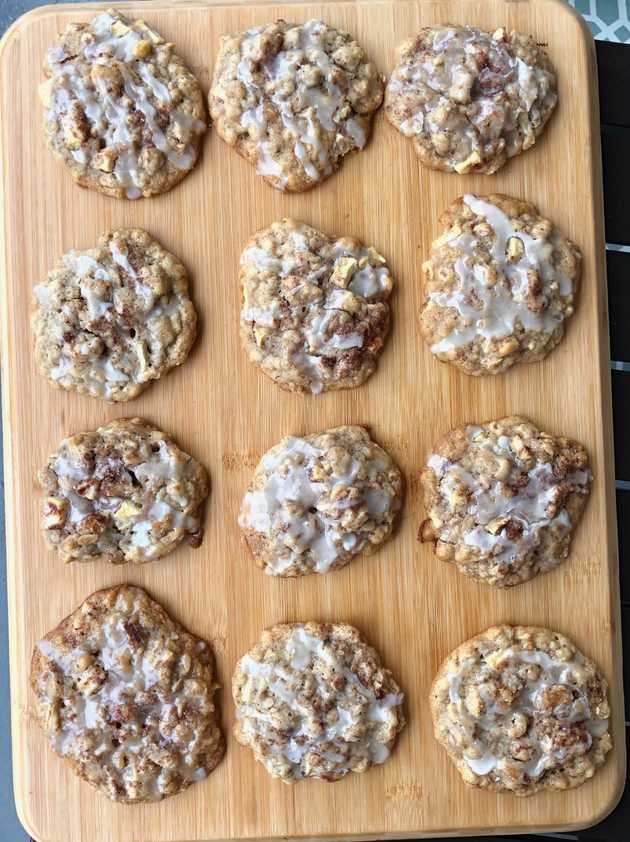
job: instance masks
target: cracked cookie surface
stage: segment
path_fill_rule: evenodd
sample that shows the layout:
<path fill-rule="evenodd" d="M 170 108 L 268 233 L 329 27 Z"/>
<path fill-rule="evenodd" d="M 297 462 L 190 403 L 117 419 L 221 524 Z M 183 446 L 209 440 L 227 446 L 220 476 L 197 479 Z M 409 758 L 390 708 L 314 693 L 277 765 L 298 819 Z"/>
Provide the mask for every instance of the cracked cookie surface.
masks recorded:
<path fill-rule="evenodd" d="M 390 671 L 382 667 L 377 652 L 364 641 L 358 631 L 350 625 L 308 622 L 304 624 L 278 625 L 264 632 L 259 643 L 238 662 L 232 685 L 236 714 L 234 734 L 239 743 L 249 747 L 271 775 L 289 783 L 311 777 L 335 782 L 350 772 L 364 772 L 372 766 L 386 761 L 405 722 L 402 709 L 403 695 Z"/>
<path fill-rule="evenodd" d="M 130 803 L 159 800 L 186 789 L 190 784 L 204 779 L 219 764 L 225 749 L 213 698 L 216 688 L 213 655 L 209 645 L 180 626 L 141 588 L 124 585 L 96 592 L 36 645 L 32 657 L 30 682 L 36 698 L 35 714 L 54 751 L 70 764 L 75 774 L 115 801 Z"/>
<path fill-rule="evenodd" d="M 324 573 L 344 566 L 357 555 L 373 553 L 390 535 L 402 501 L 402 475 L 390 456 L 371 440 L 366 430 L 360 427 L 341 427 L 304 437 L 288 436 L 263 456 L 241 505 L 239 521 L 256 562 L 270 575 L 294 577 L 314 573 Z"/>
<path fill-rule="evenodd" d="M 439 360 L 450 362 L 470 375 L 500 374 L 518 362 L 534 362 L 543 359 L 563 338 L 566 320 L 574 311 L 581 271 L 581 251 L 530 203 L 498 194 L 482 197 L 468 194 L 456 200 L 440 219 L 445 231 L 433 244 L 430 258 L 423 264 L 424 300 L 421 316 L 421 329 L 425 340 Z"/>
<path fill-rule="evenodd" d="M 40 97 L 44 106 L 44 130 L 49 149 L 63 161 L 79 184 L 114 197 L 133 199 L 153 196 L 169 190 L 192 169 L 197 159 L 202 135 L 206 129 L 206 114 L 203 94 L 197 81 L 174 50 L 174 44 L 166 42 L 142 20 L 131 20 L 113 9 L 96 16 L 90 23 L 70 23 L 46 54 L 44 69 L 47 79 L 40 87 Z"/>
<path fill-rule="evenodd" d="M 102 560 L 113 564 L 149 562 L 167 555 L 184 541 L 194 548 L 200 546 L 203 538 L 202 505 L 210 490 L 206 470 L 193 458 L 179 449 L 168 435 L 153 428 L 140 418 L 117 420 L 92 432 L 80 433 L 64 440 L 39 473 L 38 480 L 46 495 L 42 505 L 42 528 L 48 544 L 57 551 L 64 562 Z"/>
<path fill-rule="evenodd" d="M 542 132 L 557 103 L 557 81 L 555 71 L 547 55 L 530 36 L 501 28 L 491 34 L 469 26 L 442 25 L 423 28 L 417 36 L 403 43 L 398 50 L 398 62 L 388 82 L 385 97 L 385 114 L 390 123 L 404 135 L 413 140 L 415 151 L 423 163 L 433 168 L 460 173 L 494 173 L 510 158 L 531 147 Z"/>
<path fill-rule="evenodd" d="M 211 115 L 220 136 L 244 157 L 256 165 L 258 173 L 276 189 L 290 192 L 301 191 L 314 187 L 338 169 L 347 152 L 364 148 L 369 136 L 373 112 L 380 106 L 383 96 L 383 79 L 357 42 L 348 34 L 315 19 L 300 25 L 279 21 L 222 38 L 209 99 Z"/>
<path fill-rule="evenodd" d="M 317 394 L 329 390 L 359 386 L 374 372 L 389 329 L 390 315 L 388 301 L 394 282 L 385 260 L 377 251 L 355 239 L 346 237 L 335 240 L 307 225 L 290 219 L 284 219 L 259 232 L 250 240 L 241 256 L 242 307 L 240 316 L 241 338 L 249 359 L 284 389 Z"/>
<path fill-rule="evenodd" d="M 610 710 L 607 698 L 607 684 L 595 664 L 583 655 L 567 637 L 544 628 L 500 626 L 491 628 L 456 648 L 442 665 L 432 687 L 430 699 L 435 737 L 443 745 L 467 785 L 493 791 L 508 791 L 523 797 L 547 790 L 563 790 L 575 788 L 593 776 L 612 747 L 609 725 Z"/>
<path fill-rule="evenodd" d="M 479 581 L 498 587 L 509 587 L 526 581 L 559 565 L 568 555 L 572 534 L 587 502 L 592 479 L 587 452 L 579 442 L 542 432 L 524 418 L 513 416 L 479 425 L 469 425 L 452 430 L 434 449 L 421 475 L 427 519 L 421 526 L 421 540 L 434 542 L 436 558 L 454 563 L 460 571 Z"/>
<path fill-rule="evenodd" d="M 128 400 L 137 396 L 152 382 L 185 361 L 195 338 L 197 318 L 195 309 L 188 295 L 188 279 L 183 265 L 147 233 L 139 229 L 123 229 L 102 235 L 96 248 L 67 253 L 47 276 L 46 281 L 33 289 L 36 306 L 32 319 L 37 363 L 40 370 L 54 385 L 113 402 Z"/>

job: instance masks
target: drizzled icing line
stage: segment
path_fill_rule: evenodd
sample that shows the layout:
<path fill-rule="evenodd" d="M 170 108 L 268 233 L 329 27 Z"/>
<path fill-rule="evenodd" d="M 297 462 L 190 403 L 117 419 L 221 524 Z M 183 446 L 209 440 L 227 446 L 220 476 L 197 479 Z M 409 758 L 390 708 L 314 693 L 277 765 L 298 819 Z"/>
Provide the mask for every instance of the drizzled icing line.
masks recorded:
<path fill-rule="evenodd" d="M 239 661 L 235 675 L 234 692 L 237 709 L 237 736 L 251 746 L 270 772 L 286 779 L 301 779 L 308 776 L 338 778 L 354 770 L 362 771 L 367 765 L 384 763 L 390 754 L 390 744 L 403 723 L 402 712 L 403 695 L 394 684 L 378 695 L 348 664 L 349 654 L 337 650 L 336 639 L 326 640 L 309 632 L 306 626 L 298 624 L 284 630 L 281 638 L 277 637 L 260 660 L 248 654 Z M 260 706 L 262 697 L 269 701 Z"/>
<path fill-rule="evenodd" d="M 142 158 L 147 145 L 142 141 L 140 151 L 133 133 L 137 115 L 141 115 L 144 128 L 149 131 L 151 144 L 175 170 L 189 171 L 196 160 L 196 137 L 206 129 L 205 122 L 187 113 L 183 107 L 174 105 L 170 87 L 156 76 L 151 62 L 156 50 L 167 50 L 161 38 L 140 21 L 130 21 L 106 12 L 96 17 L 90 24 L 91 41 L 85 42 L 77 56 L 68 57 L 61 46 L 52 47 L 46 54 L 51 78 L 42 87 L 42 98 L 47 107 L 46 119 L 58 126 L 75 161 L 85 168 L 95 168 L 103 175 L 110 172 L 130 200 L 140 198 L 147 185 L 146 163 Z M 89 133 L 86 137 L 73 126 L 77 106 L 89 125 Z M 162 124 L 166 112 L 168 116 L 166 133 Z M 104 150 L 95 140 L 104 140 Z"/>
<path fill-rule="evenodd" d="M 357 458 L 348 448 L 342 436 L 325 448 L 317 445 L 315 436 L 307 438 L 289 437 L 264 456 L 257 470 L 252 486 L 243 499 L 239 516 L 239 524 L 242 529 L 263 535 L 268 547 L 263 557 L 268 575 L 288 575 L 301 570 L 304 565 L 319 573 L 325 573 L 370 545 L 371 536 L 377 530 L 382 533 L 382 541 L 389 533 L 394 516 L 399 507 L 400 477 L 388 456 L 373 445 L 368 457 Z M 338 461 L 332 461 L 333 452 Z"/>
<path fill-rule="evenodd" d="M 473 448 L 487 451 L 498 460 L 508 465 L 508 473 L 482 482 L 463 467 L 437 454 L 432 454 L 426 462 L 437 478 L 440 494 L 450 508 L 471 517 L 475 525 L 461 533 L 464 543 L 477 549 L 482 557 L 491 557 L 494 562 L 516 563 L 539 546 L 543 532 L 551 528 L 564 535 L 570 532 L 572 524 L 567 510 L 561 501 L 566 498 L 566 485 L 570 486 L 572 494 L 588 494 L 592 476 L 590 469 L 578 470 L 563 478 L 555 477 L 551 463 L 537 461 L 533 467 L 525 469 L 525 463 L 512 448 L 509 436 L 504 434 L 496 437 L 479 427 L 471 426 L 467 428 L 467 438 Z M 467 503 L 462 511 L 460 507 L 460 488 L 466 489 Z M 517 526 L 510 534 L 506 528 L 508 522 Z M 509 486 L 510 494 L 504 493 Z"/>
<path fill-rule="evenodd" d="M 474 234 L 460 231 L 458 227 L 441 237 L 439 248 L 447 247 L 460 253 L 454 264 L 456 283 L 450 292 L 431 291 L 427 298 L 442 309 L 455 309 L 465 326 L 455 328 L 445 337 L 432 345 L 431 350 L 435 354 L 447 353 L 472 344 L 479 335 L 487 342 L 513 335 L 519 326 L 524 330 L 551 335 L 564 320 L 565 314 L 562 310 L 550 307 L 552 295 L 558 295 L 563 302 L 571 303 L 573 295 L 573 282 L 562 270 L 554 265 L 554 252 L 561 238 L 555 227 L 549 238 L 536 238 L 521 229 L 516 229 L 508 216 L 496 205 L 472 195 L 464 195 L 464 201 L 473 213 L 488 223 L 494 233 L 494 241 L 489 253 L 497 272 L 497 278 L 490 280 L 486 266 L 476 260 L 476 253 L 484 248 Z M 543 308 L 530 309 L 527 298 L 533 283 L 542 284 L 542 290 L 537 295 L 537 300 L 543 299 Z"/>

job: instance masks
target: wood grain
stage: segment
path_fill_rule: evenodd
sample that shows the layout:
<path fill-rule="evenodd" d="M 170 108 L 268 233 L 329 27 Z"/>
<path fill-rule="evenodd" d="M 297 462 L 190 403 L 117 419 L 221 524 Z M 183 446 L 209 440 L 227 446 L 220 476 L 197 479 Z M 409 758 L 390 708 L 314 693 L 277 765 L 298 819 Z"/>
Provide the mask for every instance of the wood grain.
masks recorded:
<path fill-rule="evenodd" d="M 2 286 L 2 344 L 14 766 L 17 809 L 30 834 L 47 842 L 154 842 L 282 837 L 371 837 L 573 828 L 596 822 L 616 803 L 624 780 L 624 747 L 602 213 L 595 61 L 592 40 L 575 14 L 558 0 L 399 0 L 270 5 L 128 4 L 174 42 L 207 89 L 220 34 L 283 16 L 298 21 L 318 16 L 353 33 L 386 74 L 392 69 L 395 45 L 429 22 L 473 23 L 489 29 L 502 24 L 532 33 L 546 45 L 559 71 L 561 103 L 542 141 L 493 177 L 447 175 L 420 168 L 410 144 L 378 116 L 372 142 L 321 187 L 305 195 L 283 196 L 265 185 L 250 166 L 210 132 L 197 170 L 165 197 L 135 202 L 112 200 L 78 188 L 44 147 L 36 90 L 44 49 L 69 20 L 90 18 L 96 7 L 47 7 L 21 18 L 5 37 L 0 56 L 4 274 Z M 237 658 L 257 640 L 261 628 L 284 620 L 344 620 L 361 628 L 406 689 L 409 722 L 389 763 L 333 785 L 311 782 L 289 787 L 273 780 L 231 737 L 226 758 L 210 779 L 161 804 L 129 807 L 112 804 L 71 774 L 32 724 L 27 678 L 29 655 L 36 640 L 96 589 L 126 581 L 143 585 L 191 630 L 214 643 L 223 687 L 220 693 L 226 732 L 234 719 L 228 684 Z M 547 624 L 564 632 L 597 661 L 610 681 L 615 749 L 596 779 L 574 792 L 519 799 L 468 790 L 432 736 L 427 695 L 439 662 L 459 643 L 495 622 Z M 518 367 L 500 378 L 474 379 L 436 361 L 420 340 L 417 318 L 420 301 L 420 263 L 436 233 L 439 213 L 461 192 L 493 190 L 532 200 L 584 249 L 585 269 L 579 307 L 562 344 L 544 363 Z M 569 561 L 550 574 L 504 593 L 468 581 L 415 541 L 421 514 L 417 477 L 432 442 L 452 426 L 516 412 L 527 415 L 546 430 L 576 437 L 589 446 L 596 475 L 593 492 Z M 188 264 L 202 330 L 190 362 L 126 407 L 108 407 L 95 400 L 53 390 L 35 371 L 28 325 L 31 289 L 64 251 L 91 247 L 104 230 L 125 226 L 143 226 Z M 386 254 L 396 275 L 393 330 L 377 374 L 360 389 L 314 397 L 284 393 L 248 363 L 239 345 L 237 264 L 240 250 L 252 232 L 288 214 L 333 234 L 357 236 Z M 204 545 L 139 568 L 88 563 L 64 567 L 45 547 L 38 525 L 39 498 L 33 475 L 62 437 L 126 414 L 140 414 L 168 432 L 209 467 L 213 484 Z M 329 575 L 288 582 L 265 577 L 252 563 L 236 526 L 237 507 L 259 456 L 283 435 L 307 433 L 347 422 L 365 424 L 405 470 L 408 488 L 400 529 L 381 552 Z"/>

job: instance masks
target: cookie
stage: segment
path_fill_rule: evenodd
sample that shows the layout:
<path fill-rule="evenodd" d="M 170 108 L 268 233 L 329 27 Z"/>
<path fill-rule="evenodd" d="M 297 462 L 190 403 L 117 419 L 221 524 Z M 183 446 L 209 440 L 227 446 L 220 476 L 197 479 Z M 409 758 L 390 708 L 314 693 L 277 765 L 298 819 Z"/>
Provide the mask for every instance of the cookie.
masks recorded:
<path fill-rule="evenodd" d="M 316 19 L 297 25 L 281 20 L 222 38 L 209 99 L 211 115 L 217 131 L 224 141 L 257 167 L 257 171 L 272 187 L 285 192 L 304 191 L 317 185 L 337 170 L 346 154 L 365 146 L 370 132 L 372 115 L 382 102 L 384 81 L 359 44 L 348 35 Z"/>
<path fill-rule="evenodd" d="M 126 401 L 139 395 L 150 383 L 185 361 L 196 336 L 196 311 L 189 297 L 187 273 L 182 264 L 147 233 L 139 229 L 124 229 L 104 234 L 95 249 L 68 252 L 42 283 L 34 288 L 36 307 L 32 319 L 37 363 L 41 373 L 56 386 L 113 402 Z"/>
<path fill-rule="evenodd" d="M 418 35 L 402 44 L 398 50 L 398 62 L 389 80 L 385 95 L 385 113 L 389 122 L 405 136 L 412 138 L 415 150 L 422 163 L 432 168 L 459 173 L 495 173 L 510 158 L 530 148 L 541 134 L 557 103 L 557 80 L 555 71 L 547 55 L 530 36 L 500 28 L 491 34 L 470 26 L 439 25 L 422 29 Z"/>
<path fill-rule="evenodd" d="M 479 425 L 468 425 L 452 430 L 434 449 L 421 475 L 427 518 L 421 528 L 421 540 L 434 542 L 436 558 L 454 563 L 460 571 L 477 580 L 496 587 L 514 586 L 555 568 L 567 557 L 573 531 L 587 502 L 592 479 L 587 452 L 580 443 L 564 437 L 557 437 L 541 431 L 525 418 L 513 416 Z"/>
<path fill-rule="evenodd" d="M 174 45 L 167 42 L 142 20 L 131 20 L 113 9 L 96 16 L 91 22 L 69 24 L 46 54 L 44 69 L 46 80 L 39 88 L 44 110 L 44 126 L 47 145 L 61 159 L 79 184 L 113 197 L 133 199 L 153 196 L 169 190 L 193 168 L 198 156 L 201 139 L 207 127 L 203 93 L 196 79 L 174 51 Z"/>
<path fill-rule="evenodd" d="M 260 642 L 238 662 L 232 685 L 236 714 L 234 735 L 239 743 L 252 749 L 255 757 L 271 775 L 287 783 L 311 777 L 331 781 L 338 780 L 350 772 L 364 772 L 373 765 L 385 763 L 390 754 L 397 735 L 405 725 L 402 708 L 403 694 L 390 672 L 382 667 L 377 652 L 364 641 L 358 631 L 350 625 L 309 622 L 304 624 L 278 625 L 263 633 Z"/>
<path fill-rule="evenodd" d="M 385 259 L 376 250 L 352 238 L 332 239 L 308 225 L 289 219 L 284 219 L 257 233 L 248 243 L 241 257 L 242 310 L 240 318 L 242 343 L 251 361 L 284 389 L 315 394 L 330 390 L 359 386 L 374 372 L 389 329 L 390 313 L 387 301 L 394 284 Z"/>
<path fill-rule="evenodd" d="M 193 783 L 204 779 L 219 764 L 225 749 L 212 696 L 217 688 L 211 646 L 186 631 L 140 588 L 123 585 L 94 593 L 35 646 L 31 666 L 31 685 L 36 698 L 34 714 L 55 752 L 69 763 L 73 772 L 113 800 L 126 803 L 156 801 L 181 792 Z"/>
<path fill-rule="evenodd" d="M 549 629 L 506 625 L 491 628 L 456 648 L 442 665 L 432 687 L 430 699 L 435 735 L 468 785 L 492 791 L 527 796 L 547 790 L 556 791 L 577 788 L 596 773 L 612 746 L 608 725 L 610 713 L 607 697 L 607 684 L 595 664 L 583 655 L 568 638 Z"/>
<path fill-rule="evenodd" d="M 80 433 L 64 440 L 39 473 L 38 480 L 46 495 L 43 502 L 41 523 L 48 546 L 57 549 L 63 562 L 101 560 L 116 564 L 131 562 L 139 564 L 156 560 L 168 554 L 184 541 L 192 547 L 199 547 L 203 538 L 202 505 L 210 490 L 206 470 L 193 458 L 179 449 L 169 436 L 138 418 L 116 420 L 92 432 Z"/>
<path fill-rule="evenodd" d="M 530 203 L 501 195 L 479 197 L 468 194 L 456 200 L 440 219 L 445 231 L 433 244 L 430 258 L 423 264 L 424 292 L 421 326 L 423 337 L 438 359 L 452 363 L 469 375 L 501 374 L 517 362 L 532 362 L 542 360 L 563 338 L 566 319 L 573 314 L 581 272 L 581 251 Z"/>
<path fill-rule="evenodd" d="M 361 427 L 344 426 L 304 437 L 288 436 L 264 455 L 255 471 L 250 487 L 241 504 L 239 522 L 255 560 L 270 575 L 292 577 L 314 573 L 324 573 L 344 566 L 357 555 L 373 553 L 390 535 L 402 501 L 402 475 L 390 456 L 370 439 L 368 432 Z"/>

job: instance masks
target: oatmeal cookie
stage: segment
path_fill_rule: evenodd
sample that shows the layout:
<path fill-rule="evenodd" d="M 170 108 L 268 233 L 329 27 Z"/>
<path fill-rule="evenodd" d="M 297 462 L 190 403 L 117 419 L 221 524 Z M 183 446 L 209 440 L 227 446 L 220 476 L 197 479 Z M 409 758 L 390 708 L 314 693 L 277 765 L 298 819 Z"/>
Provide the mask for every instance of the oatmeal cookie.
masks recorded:
<path fill-rule="evenodd" d="M 239 661 L 233 679 L 233 695 L 236 708 L 234 735 L 241 744 L 249 747 L 271 775 L 287 783 L 310 777 L 335 782 L 350 772 L 364 772 L 372 766 L 386 761 L 405 722 L 402 709 L 403 695 L 390 672 L 382 667 L 377 652 L 364 641 L 358 631 L 350 625 L 310 622 L 303 624 L 278 625 L 263 633 L 260 642 Z"/>
<path fill-rule="evenodd" d="M 131 20 L 113 9 L 100 14 L 89 23 L 70 23 L 46 54 L 44 69 L 46 80 L 39 88 L 44 110 L 44 130 L 49 149 L 63 161 L 79 184 L 113 197 L 133 199 L 153 196 L 169 190 L 193 168 L 206 127 L 206 116 L 203 93 L 197 81 L 174 50 L 174 44 L 166 42 L 142 20 Z"/>
<path fill-rule="evenodd" d="M 329 390 L 359 386 L 374 372 L 389 329 L 390 315 L 388 300 L 394 283 L 384 258 L 373 248 L 351 238 L 332 239 L 307 225 L 286 218 L 259 232 L 250 240 L 242 254 L 240 276 L 242 288 L 241 338 L 249 359 L 284 389 L 317 394 Z"/>
<path fill-rule="evenodd" d="M 197 315 L 188 293 L 188 279 L 183 265 L 147 233 L 139 229 L 124 229 L 102 235 L 95 249 L 68 252 L 48 275 L 45 282 L 35 287 L 33 292 L 37 305 L 32 318 L 37 362 L 40 370 L 54 385 L 113 402 L 128 400 L 137 396 L 154 380 L 184 362 L 195 339 Z"/>
<path fill-rule="evenodd" d="M 388 82 L 385 97 L 385 114 L 390 123 L 404 135 L 413 139 L 415 150 L 421 161 L 432 168 L 459 173 L 494 173 L 510 158 L 530 148 L 541 134 L 557 103 L 557 80 L 555 71 L 547 55 L 530 36 L 500 28 L 491 34 L 469 26 L 442 25 L 423 28 L 418 35 L 402 44 L 398 50 L 398 62 Z"/>
<path fill-rule="evenodd" d="M 203 780 L 219 764 L 225 749 L 213 698 L 215 690 L 214 659 L 209 645 L 186 631 L 140 588 L 123 585 L 93 593 L 85 602 L 34 647 L 31 668 L 31 685 L 36 697 L 35 714 L 54 751 L 69 763 L 76 774 L 113 800 L 127 803 L 159 800 L 178 793 L 196 781 Z"/>
<path fill-rule="evenodd" d="M 565 320 L 573 314 L 581 270 L 581 251 L 530 203 L 494 193 L 487 197 L 466 195 L 456 200 L 440 219 L 446 231 L 432 245 L 431 257 L 423 264 L 424 302 L 421 317 L 421 329 L 425 340 L 438 359 L 450 362 L 470 375 L 500 374 L 518 362 L 540 361 L 559 343 L 564 334 Z"/>
<path fill-rule="evenodd" d="M 303 437 L 288 436 L 263 456 L 256 470 L 250 487 L 241 504 L 239 522 L 256 562 L 270 575 L 294 577 L 315 572 L 324 573 L 344 566 L 360 553 L 371 554 L 390 536 L 402 500 L 402 475 L 390 456 L 370 439 L 368 432 L 361 427 L 346 426 Z"/>
<path fill-rule="evenodd" d="M 436 447 L 421 475 L 427 519 L 421 526 L 421 540 L 434 542 L 437 559 L 455 563 L 460 571 L 479 581 L 498 587 L 514 586 L 555 568 L 567 557 L 573 531 L 587 502 L 592 475 L 586 450 L 576 441 L 542 432 L 524 418 L 513 416 L 480 425 L 468 425 L 452 430 Z"/>
<path fill-rule="evenodd" d="M 256 165 L 258 173 L 276 189 L 291 192 L 312 188 L 337 170 L 347 152 L 365 147 L 370 132 L 372 115 L 382 102 L 384 81 L 361 47 L 346 34 L 316 19 L 298 25 L 280 21 L 222 38 L 209 99 L 211 115 L 220 136 L 244 157 Z"/>
<path fill-rule="evenodd" d="M 503 626 L 491 628 L 459 646 L 444 662 L 432 686 L 430 698 L 435 738 L 445 748 L 467 785 L 494 791 L 508 791 L 523 797 L 547 790 L 565 790 L 577 787 L 593 776 L 612 746 L 608 725 L 610 713 L 607 697 L 607 684 L 594 663 L 587 658 L 563 635 L 544 628 Z"/>
<path fill-rule="evenodd" d="M 117 420 L 92 432 L 80 433 L 64 440 L 39 473 L 38 480 L 46 495 L 42 507 L 42 526 L 48 545 L 57 549 L 63 562 L 103 560 L 113 564 L 150 562 L 165 556 L 184 541 L 194 548 L 200 546 L 203 536 L 201 508 L 210 490 L 206 471 L 196 460 L 179 449 L 168 435 L 153 428 L 140 418 Z"/>

